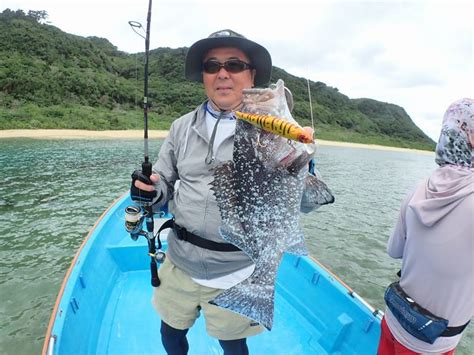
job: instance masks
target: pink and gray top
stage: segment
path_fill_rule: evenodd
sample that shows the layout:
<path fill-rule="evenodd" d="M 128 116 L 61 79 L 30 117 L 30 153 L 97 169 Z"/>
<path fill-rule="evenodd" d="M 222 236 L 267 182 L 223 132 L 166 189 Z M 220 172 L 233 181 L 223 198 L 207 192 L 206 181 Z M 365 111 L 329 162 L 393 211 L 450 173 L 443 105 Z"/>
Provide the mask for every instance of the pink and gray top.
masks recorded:
<path fill-rule="evenodd" d="M 403 258 L 400 285 L 416 302 L 433 313 L 448 320 L 450 326 L 460 326 L 470 320 L 474 315 L 474 179 L 473 153 L 474 99 L 464 99 L 455 102 L 448 109 L 444 117 L 439 142 L 436 149 L 436 162 L 441 166 L 407 196 L 402 205 L 398 221 L 388 243 L 387 251 L 392 258 Z M 409 349 L 421 353 L 432 353 L 445 352 L 455 348 L 462 336 L 440 337 L 432 345 L 417 339 L 406 332 L 387 308 L 386 315 L 387 323 L 395 338 Z"/>

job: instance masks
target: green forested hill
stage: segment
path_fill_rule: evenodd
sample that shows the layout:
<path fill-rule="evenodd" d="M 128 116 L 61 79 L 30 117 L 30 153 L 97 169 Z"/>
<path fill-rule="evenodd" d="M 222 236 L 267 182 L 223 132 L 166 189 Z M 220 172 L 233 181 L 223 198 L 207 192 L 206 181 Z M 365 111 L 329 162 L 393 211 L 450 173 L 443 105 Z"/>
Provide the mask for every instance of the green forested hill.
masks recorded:
<path fill-rule="evenodd" d="M 0 14 L 0 129 L 29 128 L 123 129 L 143 128 L 141 102 L 143 87 L 143 53 L 129 54 L 120 51 L 106 39 L 95 37 L 86 38 L 68 34 L 53 26 L 41 23 L 41 16 L 36 12 L 11 11 L 7 9 Z M 310 82 L 312 95 L 317 138 L 388 145 L 433 150 L 434 142 L 421 131 L 401 107 L 369 99 L 351 99 L 322 82 Z M 151 129 L 167 129 L 174 119 L 191 110 L 204 99 L 204 93 L 200 84 L 188 82 L 184 78 L 184 60 L 187 48 L 158 48 L 150 52 L 150 78 L 149 87 L 152 109 L 149 117 Z M 272 83 L 281 78 L 293 93 L 295 100 L 294 116 L 303 125 L 311 124 L 306 79 L 294 76 L 279 68 L 273 67 Z"/>

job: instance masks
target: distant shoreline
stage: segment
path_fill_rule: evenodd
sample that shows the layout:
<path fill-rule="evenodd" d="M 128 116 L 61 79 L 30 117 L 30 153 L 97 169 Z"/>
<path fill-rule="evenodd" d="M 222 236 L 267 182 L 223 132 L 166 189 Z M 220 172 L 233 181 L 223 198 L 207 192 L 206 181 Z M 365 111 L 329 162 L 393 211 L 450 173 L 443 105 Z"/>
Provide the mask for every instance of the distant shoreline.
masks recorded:
<path fill-rule="evenodd" d="M 102 139 L 143 138 L 143 130 L 112 130 L 96 131 L 86 130 L 64 129 L 14 129 L 10 130 L 0 130 L 0 138 L 24 138 L 47 139 Z M 149 130 L 148 135 L 149 138 L 164 138 L 168 135 L 168 130 Z"/>
<path fill-rule="evenodd" d="M 143 138 L 143 130 L 117 130 L 95 131 L 84 130 L 62 129 L 14 129 L 12 130 L 0 130 L 0 139 L 5 138 L 23 138 L 46 139 L 128 139 L 138 139 Z M 415 152 L 429 155 L 435 152 L 405 148 L 393 147 L 370 144 L 351 143 L 347 142 L 331 141 L 317 139 L 317 144 L 323 146 L 332 146 L 369 149 L 379 150 Z M 164 138 L 168 135 L 168 130 L 149 130 L 148 135 L 149 138 Z"/>

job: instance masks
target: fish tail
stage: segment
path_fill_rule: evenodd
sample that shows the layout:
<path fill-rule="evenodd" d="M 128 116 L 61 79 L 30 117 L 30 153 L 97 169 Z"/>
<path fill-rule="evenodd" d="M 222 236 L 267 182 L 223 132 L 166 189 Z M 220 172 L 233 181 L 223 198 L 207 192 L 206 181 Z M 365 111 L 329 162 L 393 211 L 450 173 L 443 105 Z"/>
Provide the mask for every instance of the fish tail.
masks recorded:
<path fill-rule="evenodd" d="M 209 302 L 214 305 L 224 308 L 242 315 L 255 321 L 264 326 L 266 329 L 271 330 L 273 324 L 274 308 L 274 288 L 273 284 L 267 285 L 257 285 L 251 276 L 247 279 L 236 285 L 228 289 Z"/>

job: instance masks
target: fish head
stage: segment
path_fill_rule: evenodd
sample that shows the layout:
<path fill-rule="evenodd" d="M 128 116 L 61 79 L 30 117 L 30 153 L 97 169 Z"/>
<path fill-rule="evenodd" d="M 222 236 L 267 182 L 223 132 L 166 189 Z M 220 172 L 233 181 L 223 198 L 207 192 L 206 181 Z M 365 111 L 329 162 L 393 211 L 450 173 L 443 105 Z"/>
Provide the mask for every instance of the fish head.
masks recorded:
<path fill-rule="evenodd" d="M 297 123 L 291 115 L 291 111 L 293 107 L 293 98 L 290 90 L 284 86 L 284 82 L 280 79 L 276 83 L 271 85 L 267 88 L 259 88 L 243 89 L 243 111 L 250 113 L 275 116 L 288 119 L 288 121 Z"/>
<path fill-rule="evenodd" d="M 271 169 L 284 168 L 291 172 L 299 172 L 310 160 L 315 152 L 315 144 L 307 144 L 298 142 L 275 134 L 243 121 L 239 120 L 236 132 L 240 131 L 252 145 L 255 157 L 263 163 L 267 168 Z M 288 104 L 293 105 L 291 93 L 286 89 L 282 80 L 278 80 L 277 83 L 267 88 L 259 88 L 245 89 L 243 92 L 243 106 L 242 111 L 248 113 L 264 115 L 268 115 L 280 118 L 292 123 L 297 124 L 296 120 L 293 118 Z"/>

